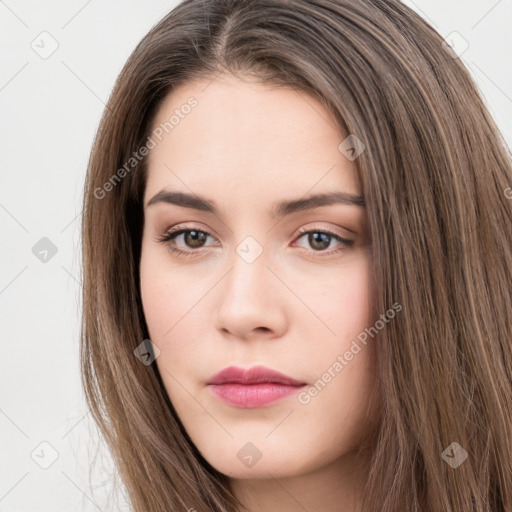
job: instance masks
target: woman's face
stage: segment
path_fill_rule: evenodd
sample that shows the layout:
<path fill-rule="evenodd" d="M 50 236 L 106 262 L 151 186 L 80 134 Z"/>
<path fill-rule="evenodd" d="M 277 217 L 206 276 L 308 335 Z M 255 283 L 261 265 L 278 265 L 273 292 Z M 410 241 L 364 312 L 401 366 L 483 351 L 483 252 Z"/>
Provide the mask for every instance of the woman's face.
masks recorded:
<path fill-rule="evenodd" d="M 155 117 L 148 158 L 148 176 L 144 199 L 145 219 L 140 270 L 143 308 L 151 340 L 159 350 L 156 364 L 179 419 L 204 458 L 219 471 L 234 478 L 263 478 L 299 475 L 332 465 L 357 448 L 374 425 L 367 413 L 375 380 L 375 342 L 361 343 L 363 331 L 373 325 L 370 243 L 364 206 L 346 202 L 308 202 L 312 196 L 335 193 L 348 198 L 362 195 L 355 162 L 338 148 L 343 141 L 328 111 L 313 98 L 290 88 L 273 88 L 223 77 L 214 81 L 189 83 L 170 93 Z M 208 384 L 214 375 L 230 365 L 245 369 L 261 365 L 286 375 L 302 386 L 272 382 L 273 378 L 263 376 L 259 384 L 240 383 Z M 171 231 L 185 230 L 164 242 L 160 241 Z"/>

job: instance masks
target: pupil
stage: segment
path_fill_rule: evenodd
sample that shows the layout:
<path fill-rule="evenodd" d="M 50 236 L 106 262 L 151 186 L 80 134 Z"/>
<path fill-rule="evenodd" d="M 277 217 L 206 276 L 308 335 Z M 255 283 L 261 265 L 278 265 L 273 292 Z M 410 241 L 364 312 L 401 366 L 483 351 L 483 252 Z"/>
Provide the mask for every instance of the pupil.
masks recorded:
<path fill-rule="evenodd" d="M 205 240 L 206 238 L 206 233 L 205 233 L 198 231 L 190 231 L 185 234 L 187 238 L 186 242 L 193 247 L 200 247 Z M 190 241 L 193 243 L 189 244 L 189 242 Z"/>
<path fill-rule="evenodd" d="M 329 235 L 325 233 L 313 233 L 309 235 L 309 241 L 311 245 L 313 248 L 324 249 L 328 247 L 329 245 L 330 239 L 330 235 Z M 320 246 L 316 246 L 317 242 L 321 245 Z M 323 240 L 324 244 L 321 244 Z"/>

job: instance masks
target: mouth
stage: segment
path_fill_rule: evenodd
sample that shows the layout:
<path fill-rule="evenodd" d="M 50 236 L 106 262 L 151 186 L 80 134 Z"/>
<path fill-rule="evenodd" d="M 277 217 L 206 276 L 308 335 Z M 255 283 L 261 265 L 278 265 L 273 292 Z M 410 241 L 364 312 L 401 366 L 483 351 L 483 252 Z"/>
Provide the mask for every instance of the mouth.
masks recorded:
<path fill-rule="evenodd" d="M 212 376 L 207 384 L 215 396 L 231 406 L 243 408 L 259 408 L 282 401 L 306 385 L 306 383 L 292 378 L 284 374 L 263 366 L 258 366 L 247 369 L 231 366 Z"/>

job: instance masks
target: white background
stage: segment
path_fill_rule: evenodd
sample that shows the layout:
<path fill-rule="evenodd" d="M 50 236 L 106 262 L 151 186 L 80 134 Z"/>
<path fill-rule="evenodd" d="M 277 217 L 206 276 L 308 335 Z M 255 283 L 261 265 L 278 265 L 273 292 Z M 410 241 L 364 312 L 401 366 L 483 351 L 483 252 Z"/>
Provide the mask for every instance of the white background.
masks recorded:
<path fill-rule="evenodd" d="M 75 0 L 71 1 L 0 0 L 0 165 L 2 184 L 0 191 L 1 266 L 0 291 L 2 355 L 0 362 L 0 512 L 124 510 L 122 496 L 113 505 L 105 499 L 112 486 L 112 477 L 100 467 L 111 468 L 111 461 L 103 448 L 90 480 L 88 474 L 99 442 L 90 416 L 86 412 L 79 379 L 78 341 L 80 310 L 80 217 L 83 182 L 90 148 L 104 105 L 120 69 L 140 39 L 178 2 L 158 0 L 134 1 Z M 405 2 L 431 23 L 444 38 L 457 31 L 470 45 L 461 57 L 472 73 L 509 146 L 512 146 L 512 0 L 409 0 Z M 45 30 L 58 42 L 58 49 L 45 60 L 30 47 Z M 33 254 L 32 247 L 45 236 L 58 248 L 56 254 L 44 264 Z M 39 443 L 46 441 L 55 449 L 59 457 L 45 470 L 35 462 L 51 463 L 52 449 Z"/>

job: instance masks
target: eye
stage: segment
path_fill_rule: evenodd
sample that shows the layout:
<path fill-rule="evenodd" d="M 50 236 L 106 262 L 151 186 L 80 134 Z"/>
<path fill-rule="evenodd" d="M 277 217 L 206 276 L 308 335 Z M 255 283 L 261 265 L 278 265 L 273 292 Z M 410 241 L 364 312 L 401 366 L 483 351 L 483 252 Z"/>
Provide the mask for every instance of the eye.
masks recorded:
<path fill-rule="evenodd" d="M 208 238 L 213 236 L 207 232 L 193 227 L 180 229 L 179 227 L 166 233 L 161 237 L 157 238 L 156 241 L 167 245 L 170 251 L 179 255 L 188 256 L 197 255 L 201 251 L 195 250 L 205 247 L 205 243 Z M 303 228 L 299 233 L 297 240 L 305 238 L 312 249 L 310 252 L 316 253 L 320 256 L 329 256 L 341 252 L 348 246 L 353 245 L 354 241 L 344 238 L 337 234 L 331 231 L 322 229 L 313 229 L 307 230 Z M 333 240 L 339 243 L 342 247 L 332 251 L 326 252 Z M 183 236 L 182 240 L 188 249 L 181 249 L 177 243 L 181 236 Z"/>
<path fill-rule="evenodd" d="M 192 249 L 197 249 L 203 247 L 205 240 L 211 235 L 205 231 L 193 228 L 171 230 L 163 236 L 157 239 L 158 242 L 166 244 L 171 252 L 186 256 L 193 255 L 199 251 L 181 250 L 176 243 L 176 239 L 182 235 L 185 242 Z"/>
<path fill-rule="evenodd" d="M 329 256 L 343 251 L 348 246 L 352 246 L 355 240 L 346 239 L 331 231 L 322 229 L 313 229 L 307 230 L 303 228 L 299 232 L 300 235 L 297 240 L 304 238 L 313 250 L 313 252 L 320 253 L 319 256 Z M 333 240 L 338 241 L 341 245 L 341 247 L 333 251 L 325 252 Z M 305 238 L 306 234 L 308 238 Z"/>

